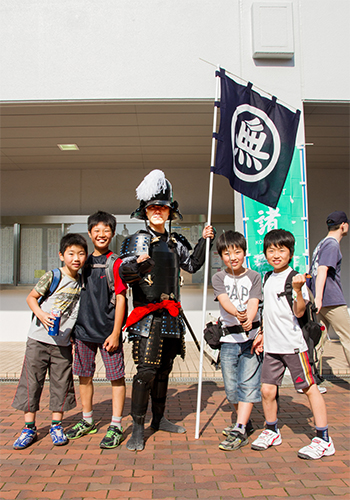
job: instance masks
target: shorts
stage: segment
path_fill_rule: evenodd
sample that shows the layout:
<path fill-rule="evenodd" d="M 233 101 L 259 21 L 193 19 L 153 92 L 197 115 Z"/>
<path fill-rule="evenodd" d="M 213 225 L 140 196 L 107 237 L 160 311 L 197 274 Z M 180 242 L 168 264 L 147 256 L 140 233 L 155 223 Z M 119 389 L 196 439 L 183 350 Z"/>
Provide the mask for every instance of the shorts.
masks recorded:
<path fill-rule="evenodd" d="M 76 401 L 74 389 L 72 370 L 72 346 L 59 346 L 45 343 L 29 338 L 28 337 L 22 371 L 16 393 L 12 405 L 16 409 L 26 412 L 35 412 L 39 410 L 39 404 L 47 372 L 49 372 L 50 382 L 49 388 L 50 398 L 49 409 L 53 412 L 62 412 L 70 410 L 76 407 Z"/>
<path fill-rule="evenodd" d="M 117 350 L 112 353 L 110 353 L 103 348 L 103 344 L 88 342 L 77 339 L 75 341 L 75 346 L 73 370 L 74 375 L 82 377 L 93 377 L 96 368 L 96 364 L 95 360 L 98 347 L 100 350 L 101 355 L 106 371 L 106 379 L 112 381 L 123 378 L 125 375 L 124 356 L 123 351 L 123 346 L 121 342 L 120 343 Z"/>
<path fill-rule="evenodd" d="M 290 371 L 293 382 L 296 389 L 305 389 L 315 383 L 307 351 L 301 353 L 285 354 L 281 354 L 265 353 L 262 370 L 261 381 L 263 383 L 281 386 L 283 377 L 286 367 Z"/>
<path fill-rule="evenodd" d="M 223 342 L 221 346 L 221 354 L 220 352 L 221 365 L 226 395 L 229 402 L 233 404 L 238 404 L 239 402 L 250 403 L 261 402 L 260 382 L 261 368 L 262 363 L 261 356 L 257 356 L 255 353 L 251 354 L 251 350 L 253 339 L 242 343 L 235 343 Z"/>

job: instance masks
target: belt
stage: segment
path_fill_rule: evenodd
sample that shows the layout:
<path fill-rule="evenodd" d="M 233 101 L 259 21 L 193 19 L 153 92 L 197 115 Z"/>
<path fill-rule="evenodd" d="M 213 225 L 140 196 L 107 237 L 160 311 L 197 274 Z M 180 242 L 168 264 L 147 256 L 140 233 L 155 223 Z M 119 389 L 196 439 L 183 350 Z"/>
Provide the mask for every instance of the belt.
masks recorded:
<path fill-rule="evenodd" d="M 248 334 L 249 332 L 244 330 L 242 326 L 240 325 L 237 325 L 233 326 L 225 327 L 225 331 L 226 329 L 229 334 L 236 334 L 243 333 Z M 258 321 L 252 323 L 252 328 L 250 331 L 252 330 L 260 327 L 260 322 Z"/>

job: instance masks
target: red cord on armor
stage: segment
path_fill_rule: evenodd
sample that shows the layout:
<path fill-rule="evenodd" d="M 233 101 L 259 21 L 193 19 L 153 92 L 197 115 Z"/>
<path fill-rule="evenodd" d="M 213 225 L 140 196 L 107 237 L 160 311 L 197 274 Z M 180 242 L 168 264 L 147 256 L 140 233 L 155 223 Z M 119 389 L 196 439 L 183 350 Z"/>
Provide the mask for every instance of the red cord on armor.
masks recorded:
<path fill-rule="evenodd" d="M 164 300 L 159 303 L 149 304 L 145 306 L 141 306 L 134 308 L 128 317 L 125 326 L 123 330 L 137 322 L 152 312 L 161 309 L 167 309 L 171 316 L 175 317 L 179 315 L 179 311 L 181 307 L 181 302 L 175 302 L 172 300 Z"/>

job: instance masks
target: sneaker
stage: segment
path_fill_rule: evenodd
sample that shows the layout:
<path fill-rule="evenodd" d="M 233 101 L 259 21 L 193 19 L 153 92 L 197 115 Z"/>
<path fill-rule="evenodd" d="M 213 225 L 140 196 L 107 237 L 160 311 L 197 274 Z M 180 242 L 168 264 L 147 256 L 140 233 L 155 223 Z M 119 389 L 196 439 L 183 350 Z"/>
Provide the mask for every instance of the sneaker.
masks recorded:
<path fill-rule="evenodd" d="M 319 386 L 318 384 L 317 388 L 318 387 L 320 393 L 322 394 L 327 393 L 327 388 L 323 386 Z M 302 389 L 298 389 L 297 391 L 298 393 L 302 394 L 304 393 Z"/>
<path fill-rule="evenodd" d="M 265 429 L 251 445 L 252 449 L 261 451 L 265 450 L 271 446 L 276 446 L 281 444 L 282 440 L 281 435 L 279 429 L 277 433 L 271 430 L 267 429 Z"/>
<path fill-rule="evenodd" d="M 298 453 L 298 457 L 304 459 L 318 459 L 324 456 L 330 456 L 335 454 L 335 448 L 333 442 L 331 438 L 329 438 L 329 442 L 323 440 L 320 438 L 316 437 L 312 439 L 311 444 L 300 449 Z"/>
<path fill-rule="evenodd" d="M 66 444 L 68 443 L 68 439 L 63 430 L 63 429 L 62 425 L 58 424 L 56 425 L 52 425 L 49 431 L 52 439 L 53 445 L 57 446 L 61 446 Z"/>
<path fill-rule="evenodd" d="M 114 425 L 110 425 L 107 430 L 106 434 L 100 443 L 100 448 L 107 449 L 114 448 L 118 446 L 119 446 L 123 439 L 122 429 L 120 429 L 116 426 Z"/>
<path fill-rule="evenodd" d="M 36 427 L 31 428 L 25 427 L 24 427 L 20 435 L 14 443 L 13 446 L 14 449 L 19 450 L 27 448 L 29 446 L 36 440 L 37 436 L 37 431 Z"/>
<path fill-rule="evenodd" d="M 224 436 L 228 436 L 235 428 L 236 424 L 231 424 L 231 425 L 223 429 L 222 433 Z M 246 433 L 248 437 L 254 432 L 254 429 L 252 424 L 251 421 L 249 421 L 246 426 Z"/>
<path fill-rule="evenodd" d="M 89 434 L 93 434 L 97 432 L 97 427 L 96 429 L 95 425 L 93 421 L 92 424 L 88 423 L 86 420 L 82 419 L 69 430 L 67 431 L 66 435 L 69 440 L 72 440 L 77 439 L 85 435 Z"/>
<path fill-rule="evenodd" d="M 219 449 L 227 451 L 231 451 L 236 450 L 248 444 L 248 438 L 247 433 L 242 434 L 242 433 L 237 430 L 233 430 L 227 437 L 219 446 Z"/>

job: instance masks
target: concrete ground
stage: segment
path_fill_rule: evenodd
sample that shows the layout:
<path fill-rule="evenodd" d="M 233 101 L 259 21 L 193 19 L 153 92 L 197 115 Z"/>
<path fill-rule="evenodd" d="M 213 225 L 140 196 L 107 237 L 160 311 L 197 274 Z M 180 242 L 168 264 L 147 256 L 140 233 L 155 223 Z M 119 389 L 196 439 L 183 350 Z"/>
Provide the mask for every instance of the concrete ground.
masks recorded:
<path fill-rule="evenodd" d="M 0 345 L 0 380 L 17 380 L 20 376 L 25 348 L 25 342 L 2 342 Z M 340 342 L 336 340 L 326 342 L 324 350 L 321 360 L 323 374 L 327 376 L 343 376 L 350 377 L 350 368 L 345 359 Z M 178 356 L 175 360 L 173 369 L 171 375 L 171 379 L 177 382 L 186 381 L 196 381 L 198 377 L 199 361 L 199 353 L 194 342 L 187 342 L 185 361 Z M 207 356 L 203 356 L 203 379 L 207 379 L 222 380 L 221 369 L 217 370 L 210 362 Z M 135 372 L 135 366 L 132 358 L 131 343 L 124 342 L 124 351 L 126 378 L 130 380 Z M 105 373 L 103 363 L 99 354 L 96 360 L 96 368 L 95 379 L 105 380 Z M 215 352 L 209 349 L 208 352 L 216 358 Z"/>
<path fill-rule="evenodd" d="M 252 416 L 255 432 L 249 439 L 249 445 L 236 451 L 226 452 L 219 450 L 218 445 L 223 439 L 221 430 L 231 422 L 232 410 L 226 400 L 220 372 L 216 372 L 218 378 L 207 379 L 203 385 L 201 405 L 200 438 L 195 440 L 197 384 L 189 382 L 191 370 L 185 373 L 182 360 L 181 377 L 174 377 L 169 388 L 166 415 L 171 421 L 181 423 L 188 432 L 181 435 L 150 431 L 148 414 L 146 429 L 146 446 L 143 452 L 129 452 L 125 445 L 131 432 L 130 401 L 132 385 L 128 383 L 123 422 L 125 441 L 117 449 L 101 450 L 99 444 L 109 424 L 111 415 L 111 394 L 109 382 L 95 383 L 94 414 L 98 429 L 96 434 L 83 437 L 62 447 L 53 447 L 50 436 L 49 384 L 45 384 L 37 421 L 39 432 L 38 440 L 24 451 L 14 451 L 12 445 L 23 424 L 23 415 L 11 407 L 17 382 L 4 378 L 3 373 L 17 374 L 20 369 L 11 364 L 9 351 L 1 349 L 1 432 L 0 498 L 13 500 L 26 499 L 158 499 L 167 500 L 198 499 L 221 500 L 236 498 L 274 499 L 282 497 L 290 499 L 307 500 L 350 499 L 350 447 L 350 385 L 347 381 L 347 366 L 338 367 L 338 373 L 330 374 L 324 384 L 328 389 L 324 397 L 327 405 L 330 434 L 335 442 L 336 455 L 315 461 L 300 460 L 297 456 L 298 449 L 307 444 L 314 435 L 311 413 L 305 396 L 296 392 L 287 382 L 281 389 L 279 422 L 283 440 L 282 444 L 262 452 L 252 450 L 250 444 L 258 435 L 264 424 L 261 403 L 255 406 Z M 326 369 L 344 356 L 339 345 L 334 343 L 324 356 L 323 364 Z M 66 430 L 81 418 L 81 407 L 77 388 L 77 407 L 65 415 L 63 425 Z M 17 348 L 18 359 L 24 352 Z M 189 345 L 188 357 L 193 353 Z"/>

